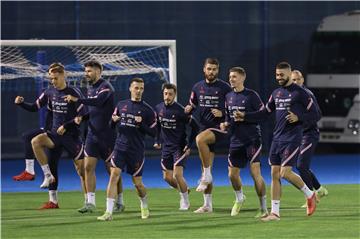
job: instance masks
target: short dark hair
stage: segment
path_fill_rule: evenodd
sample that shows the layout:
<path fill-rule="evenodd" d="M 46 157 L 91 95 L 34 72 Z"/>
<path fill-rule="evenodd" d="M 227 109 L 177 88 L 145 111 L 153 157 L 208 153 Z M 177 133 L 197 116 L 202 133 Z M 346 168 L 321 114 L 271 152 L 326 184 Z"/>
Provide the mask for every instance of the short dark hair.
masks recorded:
<path fill-rule="evenodd" d="M 48 71 L 50 73 L 64 73 L 65 69 L 64 65 L 58 62 L 54 62 L 56 63 L 53 63 L 49 66 Z"/>
<path fill-rule="evenodd" d="M 240 67 L 233 67 L 228 71 L 231 72 L 236 72 L 244 76 L 246 76 L 246 70 L 245 72 L 244 68 Z"/>
<path fill-rule="evenodd" d="M 98 61 L 94 60 L 91 60 L 87 62 L 83 65 L 86 67 L 91 67 L 100 69 L 101 73 L 103 71 L 103 67 Z"/>
<path fill-rule="evenodd" d="M 162 86 L 162 91 L 164 91 L 166 89 L 173 89 L 176 94 L 177 90 L 177 89 L 176 85 L 169 83 L 164 83 Z"/>
<path fill-rule="evenodd" d="M 204 63 L 204 67 L 206 64 L 210 64 L 217 65 L 219 68 L 219 63 L 218 59 L 214 58 L 206 58 Z"/>
<path fill-rule="evenodd" d="M 136 78 L 132 78 L 130 81 L 129 87 L 130 86 L 132 86 L 130 85 L 134 82 L 140 83 L 144 83 L 144 80 L 143 79 L 139 77 L 134 77 Z"/>
<path fill-rule="evenodd" d="M 281 62 L 276 65 L 276 69 L 290 69 L 291 71 L 291 66 L 288 62 L 282 61 L 284 62 Z"/>

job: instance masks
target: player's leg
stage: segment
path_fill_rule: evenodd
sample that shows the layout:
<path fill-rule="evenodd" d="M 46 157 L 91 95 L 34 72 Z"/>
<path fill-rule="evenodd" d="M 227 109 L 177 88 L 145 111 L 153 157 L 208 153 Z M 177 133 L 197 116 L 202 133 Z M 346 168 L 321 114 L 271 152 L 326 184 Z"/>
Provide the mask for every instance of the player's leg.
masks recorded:
<path fill-rule="evenodd" d="M 228 161 L 228 176 L 235 194 L 235 201 L 231 211 L 231 216 L 235 216 L 238 215 L 244 202 L 246 197 L 243 193 L 241 180 L 240 175 L 240 167 L 244 167 L 245 164 L 246 166 L 246 157 L 243 146 L 242 148 L 235 149 L 231 149 L 229 150 Z"/>
<path fill-rule="evenodd" d="M 213 184 L 211 183 L 206 185 L 206 188 L 203 193 L 203 197 L 204 203 L 201 207 L 194 211 L 196 213 L 210 213 L 213 211 L 212 202 L 212 194 Z M 214 159 L 215 153 L 210 151 L 209 155 L 210 165 L 212 165 Z M 200 184 L 201 186 L 201 181 Z"/>
<path fill-rule="evenodd" d="M 113 163 L 112 165 L 109 182 L 107 188 L 106 208 L 106 209 L 105 213 L 101 216 L 96 219 L 103 221 L 108 221 L 112 220 L 112 215 L 117 194 L 117 185 L 119 178 L 121 174 L 121 169 L 119 168 Z"/>
<path fill-rule="evenodd" d="M 139 197 L 141 210 L 141 218 L 146 220 L 149 216 L 149 212 L 146 189 L 142 181 L 142 177 L 143 169 L 145 161 L 144 157 L 144 153 L 140 154 L 135 152 L 126 152 L 127 164 L 127 172 L 132 175 L 132 180 L 136 190 Z"/>
<path fill-rule="evenodd" d="M 261 174 L 261 168 L 260 157 L 261 153 L 262 145 L 260 141 L 257 141 L 252 143 L 246 147 L 246 157 L 250 164 L 250 172 L 254 182 L 255 189 L 259 199 L 260 206 L 258 212 L 255 217 L 255 218 L 259 218 L 264 217 L 268 214 L 268 212 L 266 204 L 266 186 L 263 178 Z"/>
<path fill-rule="evenodd" d="M 250 169 L 251 175 L 254 181 L 255 190 L 258 196 L 259 200 L 260 207 L 259 212 L 255 217 L 258 218 L 266 216 L 268 213 L 266 199 L 266 186 L 263 178 L 261 174 L 261 167 L 260 162 L 253 162 L 255 163 L 250 163 Z"/>
<path fill-rule="evenodd" d="M 31 130 L 26 132 L 22 134 L 22 138 L 24 143 L 25 159 L 26 166 L 24 171 L 18 175 L 14 176 L 12 180 L 19 181 L 23 181 L 34 180 L 35 178 L 35 172 L 34 167 L 35 155 L 34 155 L 31 143 L 32 138 L 42 133 L 44 133 L 44 129 L 34 129 L 36 130 Z"/>
<path fill-rule="evenodd" d="M 271 167 L 271 213 L 267 216 L 261 218 L 261 220 L 265 222 L 270 221 L 276 221 L 280 220 L 280 209 L 281 187 L 281 179 L 280 175 L 281 165 L 281 159 L 279 155 L 280 147 L 280 143 L 275 141 L 273 141 L 271 145 L 270 151 L 269 154 L 269 164 Z"/>
<path fill-rule="evenodd" d="M 195 190 L 198 191 L 204 191 L 208 183 L 209 185 L 212 181 L 211 169 L 212 163 L 210 159 L 211 157 L 211 152 L 209 146 L 215 143 L 216 139 L 215 135 L 211 130 L 207 129 L 207 130 L 201 132 L 196 138 L 196 142 L 199 153 L 199 156 L 201 160 L 202 164 L 202 175 L 200 184 L 204 184 L 200 187 L 200 186 Z"/>
<path fill-rule="evenodd" d="M 326 188 L 321 186 L 321 185 L 314 173 L 310 170 L 311 159 L 315 151 L 318 141 L 317 139 L 310 139 L 306 140 L 303 140 L 300 150 L 300 153 L 299 158 L 297 164 L 297 168 L 301 177 L 305 183 L 311 190 L 315 190 L 317 194 L 317 199 L 320 200 L 320 198 L 328 195 L 328 192 Z"/>
<path fill-rule="evenodd" d="M 173 175 L 174 175 L 173 170 L 169 170 L 167 169 L 162 171 L 163 175 L 164 182 L 165 180 L 169 185 L 170 186 L 175 189 L 176 189 L 177 191 L 178 187 L 176 180 Z"/>
<path fill-rule="evenodd" d="M 125 209 L 124 199 L 123 192 L 122 177 L 120 174 L 119 179 L 117 185 L 117 200 L 116 200 L 114 208 L 113 213 L 120 213 L 124 211 Z M 110 161 L 105 161 L 105 165 L 106 169 L 110 176 L 111 170 L 111 165 Z"/>
<path fill-rule="evenodd" d="M 43 204 L 39 209 L 55 209 L 59 208 L 58 201 L 58 181 L 59 183 L 58 174 L 58 163 L 62 153 L 62 149 L 61 147 L 57 147 L 57 148 L 52 149 L 47 152 L 49 160 L 48 164 L 51 172 L 55 179 L 54 182 L 50 183 L 49 186 L 48 190 L 49 196 L 49 201 Z"/>
<path fill-rule="evenodd" d="M 146 189 L 142 181 L 142 176 L 133 176 L 132 179 L 138 195 L 140 200 L 141 214 L 141 218 L 143 219 L 147 219 L 149 216 L 149 211 L 147 198 L 147 194 Z"/>
<path fill-rule="evenodd" d="M 310 190 L 313 190 L 313 184 L 312 175 L 310 171 L 310 166 L 312 151 L 312 143 L 306 140 L 303 140 L 301 145 L 300 148 L 300 153 L 297 162 L 296 167 L 299 172 L 299 174 L 301 178 Z"/>
<path fill-rule="evenodd" d="M 183 165 L 179 165 L 179 163 L 177 167 L 177 165 L 174 165 L 173 178 L 175 178 L 176 181 L 179 189 L 180 199 L 180 205 L 179 210 L 188 210 L 190 207 L 189 195 L 188 188 L 186 181 L 183 175 L 183 169 L 184 169 Z"/>
<path fill-rule="evenodd" d="M 96 185 L 96 178 L 95 171 L 97 162 L 97 158 L 88 156 L 85 156 L 84 160 L 84 167 L 85 181 L 86 195 L 86 199 L 87 199 L 84 206 L 77 210 L 81 213 L 91 212 L 95 210 L 96 206 L 96 199 L 95 195 Z"/>
<path fill-rule="evenodd" d="M 302 191 L 307 199 L 307 214 L 308 216 L 312 215 L 315 211 L 316 207 L 316 194 L 307 187 L 307 186 L 301 178 L 301 177 L 294 172 L 293 172 L 292 168 L 296 163 L 296 159 L 297 161 L 299 151 L 299 147 L 296 147 L 296 145 L 289 144 L 284 147 L 285 149 L 283 152 L 282 158 L 281 171 L 280 170 L 281 177 L 285 179 L 296 187 Z"/>
<path fill-rule="evenodd" d="M 48 159 L 46 154 L 45 149 L 53 149 L 55 146 L 54 140 L 50 138 L 47 133 L 43 133 L 34 137 L 31 141 L 32 147 L 34 154 L 39 162 L 44 173 L 44 180 L 40 187 L 43 188 L 47 188 L 51 182 L 52 183 L 55 179 L 54 177 L 51 173 L 48 163 Z"/>

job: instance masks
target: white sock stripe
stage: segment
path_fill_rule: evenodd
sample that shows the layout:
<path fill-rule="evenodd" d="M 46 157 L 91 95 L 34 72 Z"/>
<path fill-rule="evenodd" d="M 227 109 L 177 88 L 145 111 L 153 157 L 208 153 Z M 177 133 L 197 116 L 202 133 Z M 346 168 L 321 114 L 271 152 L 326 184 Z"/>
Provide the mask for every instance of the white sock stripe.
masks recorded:
<path fill-rule="evenodd" d="M 137 171 L 133 174 L 134 177 L 138 175 L 136 174 L 140 174 L 138 173 L 142 170 L 145 160 L 145 158 L 143 158 L 143 161 L 141 165 Z"/>
<path fill-rule="evenodd" d="M 252 163 L 256 157 L 257 157 L 260 152 L 262 148 L 262 144 L 261 144 L 256 153 L 255 153 L 250 161 L 250 163 Z"/>
<path fill-rule="evenodd" d="M 81 148 L 81 149 L 77 156 L 73 159 L 75 160 L 78 160 L 82 154 L 84 149 L 84 145 L 82 143 Z"/>
<path fill-rule="evenodd" d="M 282 164 L 281 166 L 285 166 L 287 162 L 291 160 L 297 152 L 299 149 L 299 147 L 297 147 L 291 155 L 286 159 L 285 160 Z"/>
<path fill-rule="evenodd" d="M 300 154 L 302 154 L 309 149 L 312 145 L 312 143 L 309 144 L 309 145 L 302 150 L 301 150 Z"/>

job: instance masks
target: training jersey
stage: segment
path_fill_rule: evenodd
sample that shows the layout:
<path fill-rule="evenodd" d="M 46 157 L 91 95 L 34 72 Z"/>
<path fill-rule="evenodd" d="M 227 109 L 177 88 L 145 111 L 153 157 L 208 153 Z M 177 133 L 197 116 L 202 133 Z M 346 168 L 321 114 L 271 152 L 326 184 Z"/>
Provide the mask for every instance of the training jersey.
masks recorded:
<path fill-rule="evenodd" d="M 245 114 L 245 121 L 254 122 L 263 119 L 268 115 L 275 111 L 276 115 L 276 122 L 273 135 L 273 141 L 292 142 L 300 143 L 303 133 L 303 122 L 315 120 L 315 114 L 306 114 L 312 111 L 316 111 L 313 100 L 303 88 L 293 83 L 286 87 L 279 87 L 273 91 L 265 107 L 259 111 L 255 112 L 250 112 Z M 289 114 L 289 110 L 299 117 L 299 121 L 290 124 L 285 117 Z"/>
<path fill-rule="evenodd" d="M 47 106 L 45 114 L 45 122 L 44 129 L 45 131 L 50 130 L 51 130 L 52 126 L 53 117 L 52 114 L 52 106 L 50 101 L 48 100 Z M 39 109 L 36 104 L 37 103 L 32 103 L 22 102 L 19 106 L 26 110 L 30 112 L 37 112 Z"/>
<path fill-rule="evenodd" d="M 302 87 L 304 88 L 306 92 L 310 95 L 312 99 L 314 104 L 315 110 L 308 112 L 308 114 L 312 114 L 313 116 L 310 118 L 315 119 L 311 121 L 311 120 L 303 122 L 303 137 L 310 138 L 319 138 L 319 133 L 320 135 L 319 129 L 317 125 L 317 123 L 320 119 L 322 114 L 320 107 L 314 94 L 308 88 L 303 85 Z"/>
<path fill-rule="evenodd" d="M 261 140 L 261 133 L 260 126 L 257 121 L 252 122 L 242 121 L 234 121 L 234 111 L 249 112 L 259 111 L 264 108 L 264 105 L 258 94 L 253 90 L 245 88 L 240 92 L 229 92 L 226 96 L 226 103 L 225 101 L 226 109 L 226 116 L 225 121 L 231 124 L 229 129 L 230 135 L 230 148 L 234 148 L 242 146 L 247 144 L 253 141 Z"/>
<path fill-rule="evenodd" d="M 156 124 L 157 126 L 156 114 L 152 108 L 146 102 L 142 101 L 139 102 L 128 99 L 119 102 L 115 108 L 113 115 L 116 115 L 120 117 L 119 121 L 115 122 L 111 120 L 110 123 L 111 127 L 116 126 L 117 136 L 115 144 L 115 150 L 125 151 L 129 151 L 142 154 L 144 153 L 145 143 L 144 141 L 146 133 L 147 134 L 155 138 L 156 134 Z M 135 121 L 135 116 L 142 116 L 142 123 L 136 123 Z"/>
<path fill-rule="evenodd" d="M 25 103 L 22 104 L 26 105 L 34 110 L 39 109 L 49 104 L 51 105 L 53 119 L 52 124 L 50 131 L 56 134 L 58 128 L 63 125 L 66 130 L 64 135 L 68 135 L 79 136 L 80 132 L 79 127 L 74 121 L 75 116 L 82 116 L 87 113 L 87 109 L 84 105 L 77 102 L 66 102 L 63 98 L 67 95 L 71 95 L 78 98 L 82 97 L 82 93 L 76 88 L 67 86 L 62 90 L 58 90 L 54 88 L 50 88 L 45 90 L 38 98 L 33 104 Z"/>
<path fill-rule="evenodd" d="M 89 115 L 88 113 L 89 121 L 88 128 L 91 133 L 95 135 L 102 135 L 107 133 L 111 130 L 109 126 L 109 121 L 113 112 L 114 108 L 114 88 L 109 82 L 102 79 L 99 79 L 96 83 L 92 85 L 88 90 L 86 99 L 80 99 L 77 101 L 81 104 L 87 105 L 88 107 Z M 87 119 L 87 117 L 84 118 Z"/>
<path fill-rule="evenodd" d="M 232 90 L 229 84 L 217 78 L 213 83 L 208 83 L 204 80 L 197 83 L 193 86 L 190 98 L 189 103 L 193 108 L 199 112 L 199 116 L 200 118 L 199 122 L 202 130 L 209 128 L 219 128 L 221 122 L 224 122 L 225 114 L 225 95 Z M 217 109 L 221 111 L 223 116 L 221 117 L 216 117 L 212 114 L 211 109 Z"/>
<path fill-rule="evenodd" d="M 158 124 L 158 128 L 157 143 L 162 143 L 164 149 L 168 148 L 172 148 L 185 147 L 187 144 L 190 148 L 193 143 L 198 131 L 198 125 L 195 120 L 191 115 L 185 114 L 183 106 L 177 102 L 173 102 L 171 105 L 167 105 L 163 102 L 155 106 L 155 110 L 157 114 Z M 186 125 L 191 125 L 191 132 L 187 140 L 186 129 Z"/>

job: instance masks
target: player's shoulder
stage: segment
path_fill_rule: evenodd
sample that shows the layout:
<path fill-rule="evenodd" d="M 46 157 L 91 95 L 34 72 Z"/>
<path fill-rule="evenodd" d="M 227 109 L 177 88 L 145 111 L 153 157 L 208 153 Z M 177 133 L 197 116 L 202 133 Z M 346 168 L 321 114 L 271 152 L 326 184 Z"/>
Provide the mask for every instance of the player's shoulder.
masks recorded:
<path fill-rule="evenodd" d="M 181 104 L 175 101 L 174 103 L 174 107 L 177 109 L 184 111 L 184 106 Z"/>
<path fill-rule="evenodd" d="M 153 108 L 157 111 L 164 107 L 164 102 L 161 102 L 157 104 L 157 105 Z"/>
<path fill-rule="evenodd" d="M 193 85 L 193 89 L 197 89 L 205 85 L 205 80 L 202 80 L 197 82 Z"/>
<path fill-rule="evenodd" d="M 114 91 L 114 87 L 113 86 L 109 81 L 102 79 L 102 81 L 99 87 L 101 89 L 111 89 L 109 90 Z"/>
<path fill-rule="evenodd" d="M 119 106 L 124 105 L 129 103 L 127 102 L 131 101 L 128 99 L 124 99 L 126 100 L 122 100 L 118 101 L 116 105 Z"/>
<path fill-rule="evenodd" d="M 146 101 L 142 101 L 142 104 L 144 108 L 145 109 L 149 111 L 155 112 L 154 111 L 153 107 L 149 105 Z"/>
<path fill-rule="evenodd" d="M 235 92 L 233 91 L 228 92 L 225 96 L 226 98 L 230 98 L 230 97 L 234 96 Z"/>
<path fill-rule="evenodd" d="M 218 84 L 227 89 L 231 89 L 231 87 L 229 83 L 221 79 L 217 79 L 217 84 Z"/>
<path fill-rule="evenodd" d="M 259 97 L 260 99 L 260 97 L 257 91 L 253 90 L 253 89 L 246 88 L 244 89 L 247 94 L 251 96 Z"/>

